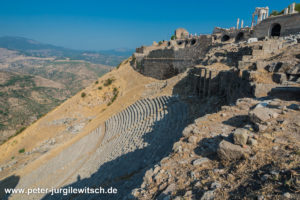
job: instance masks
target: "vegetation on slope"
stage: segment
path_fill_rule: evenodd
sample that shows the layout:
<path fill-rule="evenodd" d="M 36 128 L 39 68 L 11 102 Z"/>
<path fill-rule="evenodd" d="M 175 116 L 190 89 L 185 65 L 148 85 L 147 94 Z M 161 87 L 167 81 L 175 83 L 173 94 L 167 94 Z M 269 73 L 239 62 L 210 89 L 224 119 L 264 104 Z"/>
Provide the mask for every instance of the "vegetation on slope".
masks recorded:
<path fill-rule="evenodd" d="M 284 10 L 280 11 L 280 12 L 276 10 L 273 10 L 270 15 L 271 16 L 276 16 L 284 14 Z M 299 12 L 300 14 L 300 3 L 296 3 L 295 8 L 295 10 Z"/>
<path fill-rule="evenodd" d="M 10 137 L 17 135 L 19 130 L 27 126 L 44 115 L 67 99 L 75 94 L 82 89 L 87 86 L 101 76 L 108 72 L 112 68 L 105 66 L 82 61 L 56 60 L 25 59 L 21 59 L 14 61 L 6 60 L 2 60 L 2 64 L 6 64 L 9 66 L 0 71 L 0 144 Z M 0 63 L 0 67 L 5 66 Z"/>

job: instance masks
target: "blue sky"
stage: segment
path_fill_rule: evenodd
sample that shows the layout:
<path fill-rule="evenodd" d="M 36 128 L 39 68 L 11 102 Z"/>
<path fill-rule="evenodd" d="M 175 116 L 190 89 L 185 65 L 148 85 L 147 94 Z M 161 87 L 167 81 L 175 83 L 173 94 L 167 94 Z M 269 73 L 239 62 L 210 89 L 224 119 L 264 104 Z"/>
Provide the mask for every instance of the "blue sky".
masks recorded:
<path fill-rule="evenodd" d="M 153 41 L 168 40 L 176 28 L 180 27 L 184 27 L 191 33 L 204 34 L 211 33 L 215 26 L 226 27 L 230 27 L 235 26 L 237 18 L 244 19 L 244 24 L 250 26 L 252 13 L 256 7 L 265 6 L 269 6 L 271 10 L 281 10 L 293 2 L 289 0 L 211 0 L 145 0 L 126 0 L 122 1 L 110 0 L 102 1 L 96 0 L 0 0 L 0 36 L 22 36 L 42 42 L 66 47 L 75 49 L 96 50 L 100 50 L 120 48 L 134 48 L 143 45 L 150 45 Z"/>

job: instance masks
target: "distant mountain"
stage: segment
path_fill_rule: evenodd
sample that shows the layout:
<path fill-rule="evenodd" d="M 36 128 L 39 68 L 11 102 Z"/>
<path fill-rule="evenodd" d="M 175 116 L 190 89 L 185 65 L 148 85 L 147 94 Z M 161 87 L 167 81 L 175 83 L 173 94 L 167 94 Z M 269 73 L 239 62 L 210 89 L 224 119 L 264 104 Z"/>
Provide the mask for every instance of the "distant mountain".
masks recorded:
<path fill-rule="evenodd" d="M 7 36 L 3 36 L 5 37 L 0 37 L 0 48 L 4 48 L 10 50 L 18 51 L 21 55 L 22 54 L 26 56 L 43 57 L 53 57 L 57 59 L 64 59 L 68 58 L 72 60 L 84 60 L 92 63 L 108 65 L 112 66 L 116 66 L 122 61 L 131 55 L 133 51 L 122 49 L 124 50 L 111 50 L 98 52 L 94 51 L 75 50 L 42 43 L 29 39 L 21 37 Z"/>

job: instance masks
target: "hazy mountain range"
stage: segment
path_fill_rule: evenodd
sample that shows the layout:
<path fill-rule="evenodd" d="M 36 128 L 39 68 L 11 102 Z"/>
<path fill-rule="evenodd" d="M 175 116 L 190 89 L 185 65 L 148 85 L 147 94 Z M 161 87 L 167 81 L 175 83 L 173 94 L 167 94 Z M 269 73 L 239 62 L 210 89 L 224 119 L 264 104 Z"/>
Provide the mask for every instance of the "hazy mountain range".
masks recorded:
<path fill-rule="evenodd" d="M 21 37 L 7 36 L 3 36 L 5 37 L 0 37 L 0 48 L 5 48 L 5 49 L 17 51 L 22 54 L 27 56 L 42 57 L 54 57 L 57 59 L 63 59 L 68 58 L 72 60 L 83 60 L 91 62 L 91 63 L 108 65 L 113 66 L 117 66 L 121 61 L 130 56 L 133 52 L 133 50 L 124 48 L 122 49 L 107 50 L 99 51 L 95 51 L 75 50 L 56 46 L 48 44 L 41 43 L 34 40 Z"/>

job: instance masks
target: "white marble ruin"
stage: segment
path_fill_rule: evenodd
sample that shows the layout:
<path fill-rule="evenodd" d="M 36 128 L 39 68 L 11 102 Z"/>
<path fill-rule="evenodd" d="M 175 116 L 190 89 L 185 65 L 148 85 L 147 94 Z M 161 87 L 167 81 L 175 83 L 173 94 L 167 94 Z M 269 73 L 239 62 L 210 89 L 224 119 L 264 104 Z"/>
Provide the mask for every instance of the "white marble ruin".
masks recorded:
<path fill-rule="evenodd" d="M 290 10 L 289 8 L 289 14 L 291 14 L 295 13 L 295 3 L 293 3 L 289 6 Z"/>
<path fill-rule="evenodd" d="M 252 26 L 252 29 L 255 24 L 255 17 L 257 16 L 257 22 L 256 24 L 258 24 L 265 19 L 269 17 L 269 7 L 257 7 L 255 10 L 255 11 L 252 16 L 252 21 L 251 28 Z"/>

